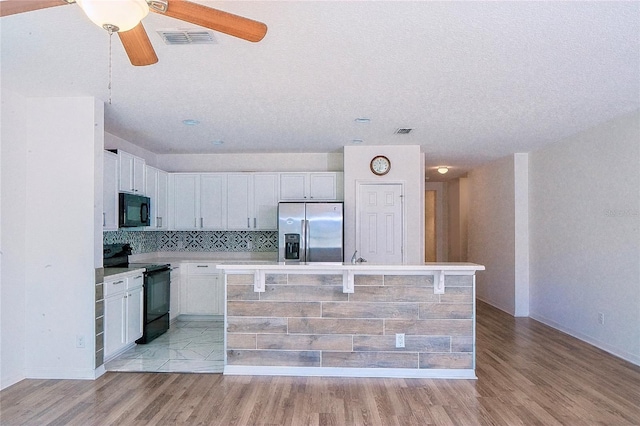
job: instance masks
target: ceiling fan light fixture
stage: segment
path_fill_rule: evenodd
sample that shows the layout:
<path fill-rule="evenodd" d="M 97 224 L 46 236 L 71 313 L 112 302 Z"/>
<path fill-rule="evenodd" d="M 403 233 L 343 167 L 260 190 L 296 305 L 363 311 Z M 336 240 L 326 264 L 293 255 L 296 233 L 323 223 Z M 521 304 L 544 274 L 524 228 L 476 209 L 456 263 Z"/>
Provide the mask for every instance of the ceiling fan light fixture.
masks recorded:
<path fill-rule="evenodd" d="M 149 12 L 149 6 L 145 0 L 76 0 L 82 9 L 92 22 L 101 27 L 111 31 L 127 32 L 137 26 L 140 22 Z"/>

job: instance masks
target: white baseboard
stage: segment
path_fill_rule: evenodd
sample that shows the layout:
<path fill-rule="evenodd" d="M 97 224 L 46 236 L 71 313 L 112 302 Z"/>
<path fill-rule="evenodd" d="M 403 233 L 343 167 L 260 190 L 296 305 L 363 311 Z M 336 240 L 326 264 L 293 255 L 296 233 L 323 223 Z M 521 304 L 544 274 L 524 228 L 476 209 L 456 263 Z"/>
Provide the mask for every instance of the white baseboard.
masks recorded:
<path fill-rule="evenodd" d="M 26 377 L 21 375 L 13 375 L 8 377 L 5 375 L 2 376 L 2 380 L 0 383 L 0 390 L 2 390 L 11 386 L 25 379 L 26 379 Z"/>
<path fill-rule="evenodd" d="M 534 313 L 530 313 L 530 318 L 535 320 L 569 335 L 583 341 L 604 351 L 612 355 L 634 364 L 640 366 L 640 356 L 621 350 L 606 343 L 593 338 L 592 337 L 565 327 L 558 323 L 545 317 L 538 315 Z"/>

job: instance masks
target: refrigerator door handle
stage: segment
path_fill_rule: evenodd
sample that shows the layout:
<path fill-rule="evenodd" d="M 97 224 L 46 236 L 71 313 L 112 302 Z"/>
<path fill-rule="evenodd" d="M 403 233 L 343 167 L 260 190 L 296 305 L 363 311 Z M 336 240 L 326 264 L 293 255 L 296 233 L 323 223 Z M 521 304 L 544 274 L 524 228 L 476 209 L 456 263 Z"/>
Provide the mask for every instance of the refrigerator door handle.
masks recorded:
<path fill-rule="evenodd" d="M 301 262 L 307 262 L 308 252 L 308 221 L 303 219 L 301 225 L 302 225 L 301 236 L 302 243 L 301 258 Z"/>

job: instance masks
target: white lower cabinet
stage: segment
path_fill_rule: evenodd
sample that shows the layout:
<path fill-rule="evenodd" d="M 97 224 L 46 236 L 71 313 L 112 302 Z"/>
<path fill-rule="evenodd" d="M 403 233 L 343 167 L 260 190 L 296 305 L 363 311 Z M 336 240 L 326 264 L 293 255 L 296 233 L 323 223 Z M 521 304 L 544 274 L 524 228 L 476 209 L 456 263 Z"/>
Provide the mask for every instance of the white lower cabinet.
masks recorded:
<path fill-rule="evenodd" d="M 181 307 L 180 315 L 224 315 L 224 304 L 225 300 L 224 289 L 224 280 L 219 270 L 216 269 L 216 263 L 203 262 L 186 264 L 186 280 L 184 274 L 181 289 L 181 293 L 180 297 Z"/>
<path fill-rule="evenodd" d="M 172 269 L 170 275 L 171 282 L 170 293 L 170 321 L 172 321 L 178 317 L 181 311 L 181 306 L 180 302 L 181 298 L 182 276 L 183 267 L 181 263 L 172 263 L 171 266 Z"/>
<path fill-rule="evenodd" d="M 133 274 L 119 277 L 111 280 L 104 280 L 104 359 L 108 360 L 121 352 L 143 335 L 143 275 L 141 271 Z"/>

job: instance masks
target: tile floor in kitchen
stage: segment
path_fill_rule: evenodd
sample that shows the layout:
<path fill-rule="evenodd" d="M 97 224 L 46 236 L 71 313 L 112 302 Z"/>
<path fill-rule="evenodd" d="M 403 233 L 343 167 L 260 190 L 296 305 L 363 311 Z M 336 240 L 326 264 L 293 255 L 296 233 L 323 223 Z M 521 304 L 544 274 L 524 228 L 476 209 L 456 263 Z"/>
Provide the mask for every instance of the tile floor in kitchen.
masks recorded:
<path fill-rule="evenodd" d="M 221 373 L 224 367 L 223 340 L 223 319 L 215 321 L 177 321 L 171 324 L 169 331 L 147 344 L 138 345 L 105 364 L 106 371 L 135 372 L 176 372 Z"/>

